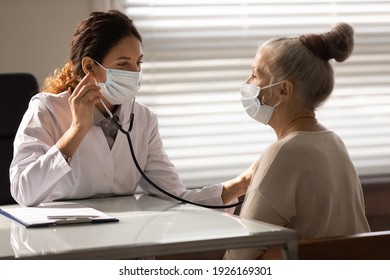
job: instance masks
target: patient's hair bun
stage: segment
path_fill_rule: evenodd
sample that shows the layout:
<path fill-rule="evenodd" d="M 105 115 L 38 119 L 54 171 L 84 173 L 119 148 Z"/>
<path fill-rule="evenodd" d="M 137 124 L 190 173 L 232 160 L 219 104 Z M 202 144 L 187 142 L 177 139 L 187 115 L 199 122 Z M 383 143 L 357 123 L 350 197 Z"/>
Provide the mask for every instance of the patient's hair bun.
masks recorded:
<path fill-rule="evenodd" d="M 353 50 L 354 44 L 354 30 L 352 26 L 346 23 L 341 22 L 334 25 L 329 32 L 324 33 L 320 34 L 311 34 L 303 35 L 299 37 L 301 42 L 314 54 L 319 57 L 325 60 L 335 59 L 336 61 L 341 62 L 347 59 L 351 54 Z"/>

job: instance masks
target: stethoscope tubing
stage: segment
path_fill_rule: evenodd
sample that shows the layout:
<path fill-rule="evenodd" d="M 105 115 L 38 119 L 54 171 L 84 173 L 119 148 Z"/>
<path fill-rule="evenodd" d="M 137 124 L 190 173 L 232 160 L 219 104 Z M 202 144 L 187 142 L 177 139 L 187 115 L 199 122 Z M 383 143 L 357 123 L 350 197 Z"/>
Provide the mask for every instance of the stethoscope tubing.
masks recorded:
<path fill-rule="evenodd" d="M 232 208 L 241 205 L 244 201 L 239 201 L 233 204 L 223 205 L 211 205 L 194 202 L 175 195 L 167 191 L 159 186 L 150 179 L 144 172 L 140 166 L 136 157 L 132 143 L 130 133 L 133 127 L 134 117 L 134 107 L 135 99 L 133 99 L 132 110 L 131 109 L 129 129 L 126 131 L 120 123 L 118 117 L 110 112 L 110 118 L 112 118 L 120 131 L 126 135 L 128 142 L 132 158 L 135 165 L 138 171 L 145 180 L 153 187 L 162 193 L 176 200 L 186 203 L 207 208 L 216 209 L 221 209 Z M 105 109 L 108 110 L 108 108 Z"/>

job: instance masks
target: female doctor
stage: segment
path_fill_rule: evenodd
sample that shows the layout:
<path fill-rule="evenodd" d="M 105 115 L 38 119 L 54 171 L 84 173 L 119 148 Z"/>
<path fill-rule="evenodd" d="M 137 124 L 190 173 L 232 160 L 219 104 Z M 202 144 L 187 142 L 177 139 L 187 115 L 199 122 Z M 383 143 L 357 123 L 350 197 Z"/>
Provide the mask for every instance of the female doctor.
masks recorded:
<path fill-rule="evenodd" d="M 105 12 L 92 12 L 77 28 L 72 41 L 69 62 L 52 76 L 45 80 L 42 93 L 33 96 L 19 127 L 14 143 L 14 157 L 10 167 L 11 194 L 20 205 L 34 206 L 47 201 L 133 194 L 138 184 L 146 193 L 161 194 L 143 179 L 133 163 L 126 135 L 120 132 L 110 115 L 114 115 L 125 130 L 129 130 L 131 113 L 135 112 L 130 135 L 134 148 L 134 152 L 141 168 L 152 181 L 169 192 L 191 201 L 216 205 L 231 203 L 246 192 L 253 171 L 252 167 L 237 177 L 224 183 L 193 190 L 186 189 L 164 151 L 163 144 L 159 134 L 156 115 L 145 106 L 134 101 L 139 89 L 141 80 L 142 46 L 142 38 L 130 19 L 124 14 L 115 10 Z"/>

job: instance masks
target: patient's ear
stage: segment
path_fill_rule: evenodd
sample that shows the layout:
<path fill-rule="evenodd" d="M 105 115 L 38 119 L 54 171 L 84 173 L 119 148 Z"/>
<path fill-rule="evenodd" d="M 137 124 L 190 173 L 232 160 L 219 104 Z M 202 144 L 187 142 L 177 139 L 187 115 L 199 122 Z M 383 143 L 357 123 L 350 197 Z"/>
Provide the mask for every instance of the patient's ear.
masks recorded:
<path fill-rule="evenodd" d="M 280 96 L 282 101 L 285 101 L 289 99 L 293 96 L 294 92 L 294 86 L 292 82 L 288 80 L 284 80 L 281 84 L 281 89 Z"/>

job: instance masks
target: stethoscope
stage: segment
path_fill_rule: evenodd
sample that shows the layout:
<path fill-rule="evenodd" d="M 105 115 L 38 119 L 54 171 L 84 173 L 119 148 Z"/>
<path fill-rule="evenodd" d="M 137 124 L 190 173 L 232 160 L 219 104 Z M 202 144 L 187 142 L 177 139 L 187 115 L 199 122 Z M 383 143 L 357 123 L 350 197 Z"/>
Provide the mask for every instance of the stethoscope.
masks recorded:
<path fill-rule="evenodd" d="M 111 120 L 112 119 L 120 131 L 126 135 L 128 142 L 132 158 L 135 165 L 138 171 L 145 180 L 153 187 L 162 193 L 176 200 L 186 203 L 207 208 L 216 209 L 222 209 L 235 207 L 243 203 L 243 200 L 233 204 L 223 205 L 210 205 L 198 203 L 191 201 L 185 199 L 170 193 L 159 186 L 150 179 L 144 172 L 140 166 L 136 157 L 130 135 L 130 133 L 133 127 L 134 115 L 135 97 L 132 101 L 132 106 L 131 110 L 129 123 L 129 127 L 127 131 L 123 128 L 123 124 L 120 123 L 118 116 L 112 114 L 110 110 L 107 107 L 101 99 L 101 101 Z"/>

